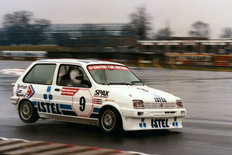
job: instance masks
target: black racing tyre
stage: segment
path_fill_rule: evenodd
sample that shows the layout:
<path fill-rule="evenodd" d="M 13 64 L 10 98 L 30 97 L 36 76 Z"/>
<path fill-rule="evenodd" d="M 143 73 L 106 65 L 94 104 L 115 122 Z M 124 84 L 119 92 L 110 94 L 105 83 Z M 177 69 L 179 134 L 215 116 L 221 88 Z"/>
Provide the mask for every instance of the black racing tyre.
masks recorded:
<path fill-rule="evenodd" d="M 32 123 L 36 122 L 39 118 L 36 108 L 34 108 L 31 102 L 27 100 L 25 100 L 20 103 L 18 111 L 20 119 L 24 122 L 27 123 Z"/>
<path fill-rule="evenodd" d="M 99 124 L 101 129 L 104 133 L 108 133 L 119 134 L 122 132 L 122 122 L 121 117 L 118 111 L 113 108 L 112 109 L 111 107 L 106 109 L 101 112 L 100 117 Z"/>

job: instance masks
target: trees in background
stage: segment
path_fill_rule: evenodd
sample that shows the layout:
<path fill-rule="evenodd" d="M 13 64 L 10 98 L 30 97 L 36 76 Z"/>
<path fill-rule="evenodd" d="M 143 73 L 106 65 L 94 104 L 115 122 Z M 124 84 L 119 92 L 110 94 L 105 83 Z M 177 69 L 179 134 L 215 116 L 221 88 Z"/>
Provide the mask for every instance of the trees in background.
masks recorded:
<path fill-rule="evenodd" d="M 70 34 L 64 32 L 52 34 L 48 32 L 44 33 L 50 25 L 50 21 L 45 19 L 38 19 L 34 17 L 32 12 L 24 11 L 17 11 L 12 13 L 6 14 L 3 21 L 3 29 L 0 30 L 0 45 L 11 44 L 19 45 L 22 44 L 30 44 L 34 45 L 41 44 L 47 39 L 49 34 L 52 39 L 57 45 L 65 46 L 69 46 L 75 43 Z M 129 36 L 138 40 L 142 40 L 149 39 L 149 34 L 152 28 L 151 23 L 151 17 L 144 6 L 137 7 L 135 12 L 130 14 L 129 19 L 129 23 L 124 26 L 121 31 L 121 36 Z M 90 36 L 98 37 L 111 36 L 112 34 L 108 32 L 106 28 L 102 27 L 95 27 L 90 24 L 83 24 L 80 34 L 81 37 L 92 37 Z M 210 34 L 209 24 L 202 21 L 197 21 L 191 25 L 191 30 L 188 32 L 190 37 L 205 38 L 209 38 Z M 155 35 L 154 39 L 163 40 L 170 39 L 172 34 L 170 27 L 165 27 L 157 31 Z M 232 28 L 226 26 L 222 31 L 221 38 L 232 38 Z"/>
<path fill-rule="evenodd" d="M 136 12 L 135 12 L 130 15 L 130 20 L 129 24 L 128 24 L 124 27 L 122 31 L 125 32 L 127 32 L 132 35 L 136 37 L 136 39 L 140 40 L 147 39 L 148 37 L 148 33 L 151 29 L 151 19 L 150 15 L 146 12 L 146 8 L 143 6 L 141 6 L 137 8 Z"/>
<path fill-rule="evenodd" d="M 223 31 L 221 36 L 219 37 L 224 38 L 230 38 L 231 40 L 232 36 L 232 28 L 228 27 L 226 27 L 221 31 Z"/>
<path fill-rule="evenodd" d="M 169 29 L 171 28 L 163 28 L 162 30 L 161 28 L 155 36 L 155 39 L 160 40 L 166 40 L 170 38 L 172 34 L 171 30 Z"/>
<path fill-rule="evenodd" d="M 201 21 L 198 21 L 192 24 L 192 30 L 189 31 L 189 35 L 192 37 L 196 37 L 209 38 L 210 31 L 209 30 L 209 24 L 207 24 Z"/>
<path fill-rule="evenodd" d="M 97 26 L 93 24 L 83 24 L 81 30 L 81 37 L 86 37 L 93 36 L 97 37 L 95 36 L 101 36 L 99 37 L 104 36 L 108 36 L 113 34 L 109 33 L 108 33 L 106 28 L 102 26 Z"/>
<path fill-rule="evenodd" d="M 50 22 L 48 20 L 44 19 L 39 19 L 33 18 L 33 13 L 26 11 L 18 11 L 10 14 L 6 14 L 4 17 L 3 25 L 4 29 L 4 34 L 5 34 L 7 38 L 9 43 L 18 45 L 21 44 L 31 44 L 35 45 L 40 44 L 46 39 L 46 34 L 45 36 L 44 31 L 50 24 Z"/>
<path fill-rule="evenodd" d="M 53 33 L 52 36 L 52 38 L 55 44 L 61 46 L 72 46 L 76 43 L 75 42 L 72 38 L 71 40 L 71 36 L 67 33 Z"/>

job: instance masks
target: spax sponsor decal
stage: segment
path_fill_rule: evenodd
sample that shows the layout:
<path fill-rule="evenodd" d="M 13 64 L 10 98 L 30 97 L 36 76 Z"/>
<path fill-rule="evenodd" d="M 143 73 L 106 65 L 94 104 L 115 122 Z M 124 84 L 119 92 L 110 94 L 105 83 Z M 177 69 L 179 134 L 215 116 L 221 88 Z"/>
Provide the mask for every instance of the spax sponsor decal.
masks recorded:
<path fill-rule="evenodd" d="M 109 91 L 101 90 L 96 90 L 94 96 L 97 97 L 102 97 L 107 98 L 109 93 Z"/>

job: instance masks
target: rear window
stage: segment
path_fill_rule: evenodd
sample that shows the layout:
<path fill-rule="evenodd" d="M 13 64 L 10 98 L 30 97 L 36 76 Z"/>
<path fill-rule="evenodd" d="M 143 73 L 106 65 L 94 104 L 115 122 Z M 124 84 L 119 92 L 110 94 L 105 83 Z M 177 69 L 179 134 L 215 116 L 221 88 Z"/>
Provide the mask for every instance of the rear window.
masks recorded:
<path fill-rule="evenodd" d="M 55 64 L 38 64 L 34 66 L 28 73 L 24 78 L 23 82 L 27 83 L 42 84 L 48 85 L 52 84 L 53 77 L 56 66 Z"/>

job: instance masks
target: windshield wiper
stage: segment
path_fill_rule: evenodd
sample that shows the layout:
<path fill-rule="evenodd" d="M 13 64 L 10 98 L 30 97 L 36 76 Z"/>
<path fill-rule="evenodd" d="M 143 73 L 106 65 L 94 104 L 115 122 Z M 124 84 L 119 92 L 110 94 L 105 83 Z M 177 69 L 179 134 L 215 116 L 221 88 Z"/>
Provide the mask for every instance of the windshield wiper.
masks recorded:
<path fill-rule="evenodd" d="M 106 83 L 109 85 L 133 85 L 130 83 Z"/>
<path fill-rule="evenodd" d="M 140 81 L 132 81 L 131 83 L 132 85 L 137 84 L 144 84 Z"/>
<path fill-rule="evenodd" d="M 115 83 L 107 83 L 107 85 L 131 85 L 140 84 L 144 84 L 140 81 L 133 81 L 130 83 L 123 82 Z"/>

